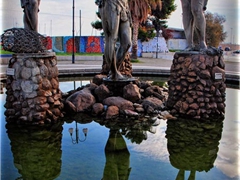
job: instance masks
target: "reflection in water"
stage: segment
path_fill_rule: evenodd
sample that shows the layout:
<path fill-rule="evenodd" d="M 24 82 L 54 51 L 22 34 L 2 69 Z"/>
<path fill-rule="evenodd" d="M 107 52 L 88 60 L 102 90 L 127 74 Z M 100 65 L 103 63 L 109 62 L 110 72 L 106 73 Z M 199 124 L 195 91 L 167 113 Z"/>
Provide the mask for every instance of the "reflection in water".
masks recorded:
<path fill-rule="evenodd" d="M 54 179 L 60 175 L 61 169 L 61 164 L 62 164 L 61 160 L 62 152 L 61 148 L 62 132 L 63 128 L 62 127 L 62 123 L 58 123 L 50 126 L 44 126 L 40 127 L 34 126 L 21 126 L 10 124 L 6 124 L 8 136 L 11 142 L 11 149 L 13 154 L 14 160 L 14 164 L 18 171 L 22 175 L 17 179 L 22 179 L 26 180 L 31 179 L 41 180 Z"/>
<path fill-rule="evenodd" d="M 74 132 L 74 128 L 69 128 L 69 130 L 68 130 L 70 134 L 71 138 L 73 144 L 78 144 L 80 142 L 84 142 L 86 140 L 88 131 L 88 128 L 83 128 L 82 131 L 84 135 L 84 139 L 80 139 L 79 132 L 79 130 L 77 126 L 77 121 L 75 121 L 75 133 Z M 75 137 L 74 139 L 73 134 L 75 134 Z"/>
<path fill-rule="evenodd" d="M 128 180 L 131 169 L 129 166 L 130 166 L 130 154 L 126 145 L 126 143 L 119 131 L 120 130 L 110 130 L 109 138 L 108 139 L 105 148 L 105 152 L 106 162 L 105 166 L 102 180 L 115 180 L 119 179 L 124 180 Z"/>
<path fill-rule="evenodd" d="M 183 119 L 179 119 L 176 121 L 168 121 L 167 124 L 166 137 L 168 141 L 167 146 L 169 153 L 170 157 L 169 155 L 170 163 L 176 168 L 180 170 L 176 178 L 178 180 L 184 180 L 185 171 L 190 171 L 189 180 L 195 180 L 195 171 L 209 171 L 213 166 L 215 160 L 217 156 L 219 142 L 221 138 L 222 131 L 223 125 L 223 120 L 214 120 L 206 122 L 206 121 L 189 120 Z"/>
<path fill-rule="evenodd" d="M 102 180 L 113 180 L 117 179 L 128 180 L 131 171 L 130 164 L 130 154 L 127 147 L 126 143 L 123 137 L 123 135 L 130 140 L 139 145 L 142 141 L 147 139 L 147 131 L 152 132 L 150 133 L 155 133 L 155 126 L 159 125 L 159 119 L 155 117 L 148 117 L 148 121 L 147 119 L 139 121 L 130 121 L 120 118 L 115 121 L 95 120 L 97 122 L 101 125 L 103 125 L 110 129 L 110 133 L 105 148 L 105 152 L 106 162 L 105 166 Z"/>
<path fill-rule="evenodd" d="M 151 116 L 147 117 L 142 117 L 137 120 L 131 121 L 133 120 L 128 120 L 120 118 L 115 121 L 99 120 L 94 120 L 101 125 L 105 125 L 107 128 L 112 129 L 117 129 L 121 130 L 121 134 L 125 136 L 127 139 L 131 140 L 132 143 L 141 144 L 143 140 L 147 140 L 147 131 L 152 133 L 156 133 L 156 129 L 155 126 L 158 126 L 160 123 L 160 119 L 156 116 Z"/>

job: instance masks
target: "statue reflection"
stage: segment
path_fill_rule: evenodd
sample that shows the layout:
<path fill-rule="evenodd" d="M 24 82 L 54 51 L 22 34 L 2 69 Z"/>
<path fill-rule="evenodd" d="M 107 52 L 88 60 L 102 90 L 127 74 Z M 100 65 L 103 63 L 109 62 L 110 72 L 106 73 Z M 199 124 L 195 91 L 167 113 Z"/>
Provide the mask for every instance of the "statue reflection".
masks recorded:
<path fill-rule="evenodd" d="M 112 130 L 111 128 L 109 135 L 105 148 L 105 153 L 106 161 L 102 180 L 111 180 L 109 179 L 115 180 L 119 179 L 124 180 L 128 180 L 131 169 L 129 166 L 130 166 L 130 154 L 127 147 L 126 143 L 121 134 L 119 130 Z"/>
<path fill-rule="evenodd" d="M 130 162 L 130 154 L 127 147 L 126 143 L 123 137 L 124 135 L 128 139 L 133 143 L 139 144 L 143 141 L 147 139 L 147 131 L 152 133 L 156 133 L 156 126 L 158 126 L 160 122 L 159 118 L 153 117 L 149 117 L 149 121 L 127 121 L 123 119 L 119 119 L 115 121 L 107 121 L 103 120 L 97 121 L 100 125 L 103 125 L 110 129 L 109 133 L 109 137 L 106 144 L 105 149 L 105 153 L 106 161 L 102 180 L 115 180 L 119 179 L 124 180 L 128 180 L 131 171 Z"/>
<path fill-rule="evenodd" d="M 61 164 L 62 164 L 61 160 L 62 152 L 61 148 L 62 132 L 63 128 L 62 127 L 62 123 L 55 124 L 50 126 L 41 126 L 43 127 L 35 126 L 22 126 L 14 124 L 6 124 L 7 133 L 11 143 L 11 150 L 13 154 L 15 167 L 17 168 L 22 177 L 16 179 L 22 179 L 26 180 L 31 179 L 41 180 L 46 179 L 54 179 L 60 175 L 61 169 Z"/>
<path fill-rule="evenodd" d="M 171 165 L 180 170 L 177 175 L 176 180 L 184 180 L 185 171 L 190 171 L 189 180 L 195 180 L 196 171 L 204 171 L 208 172 L 213 166 L 215 160 L 217 156 L 219 142 L 221 138 L 222 131 L 223 125 L 223 119 L 205 121 L 197 120 L 193 120 L 179 119 L 176 121 L 168 121 L 167 124 L 166 137 L 168 141 L 167 146 Z"/>

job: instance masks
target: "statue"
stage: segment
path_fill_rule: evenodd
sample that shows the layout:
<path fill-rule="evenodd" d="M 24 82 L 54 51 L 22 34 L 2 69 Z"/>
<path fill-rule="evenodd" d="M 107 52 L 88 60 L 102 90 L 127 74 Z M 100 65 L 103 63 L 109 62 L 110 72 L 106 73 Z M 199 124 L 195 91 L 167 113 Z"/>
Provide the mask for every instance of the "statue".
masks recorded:
<path fill-rule="evenodd" d="M 196 50 L 193 40 L 193 36 L 195 28 L 199 39 L 199 44 L 200 50 L 204 50 L 207 49 L 207 46 L 205 42 L 205 38 L 206 22 L 205 17 L 203 11 L 205 11 L 208 0 L 181 0 L 182 5 L 183 17 L 183 23 L 185 34 L 187 40 L 188 46 L 185 50 L 187 51 Z"/>
<path fill-rule="evenodd" d="M 131 45 L 131 17 L 128 5 L 128 0 L 96 0 L 96 3 L 99 7 L 99 12 L 101 17 L 103 29 L 105 34 L 105 45 L 104 56 L 105 60 L 110 68 L 110 78 L 113 80 L 119 80 L 124 79 L 124 76 L 119 72 L 119 68 L 121 64 L 124 60 L 127 53 Z M 116 52 L 115 51 L 115 46 L 118 39 L 120 44 Z"/>
<path fill-rule="evenodd" d="M 21 0 L 21 7 L 23 8 L 24 16 L 23 15 L 24 28 L 28 30 L 32 30 L 37 32 L 38 22 L 38 14 L 39 10 L 40 0 Z"/>

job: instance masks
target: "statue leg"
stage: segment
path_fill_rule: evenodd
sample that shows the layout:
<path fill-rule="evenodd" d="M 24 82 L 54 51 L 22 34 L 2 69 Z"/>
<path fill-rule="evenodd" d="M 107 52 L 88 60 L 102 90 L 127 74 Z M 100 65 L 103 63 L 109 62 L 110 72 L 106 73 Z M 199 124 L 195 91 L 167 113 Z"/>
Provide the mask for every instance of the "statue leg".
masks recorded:
<path fill-rule="evenodd" d="M 205 41 L 206 22 L 205 17 L 203 11 L 204 5 L 205 7 L 205 1 L 207 0 L 192 0 L 191 6 L 193 17 L 194 15 L 194 22 L 198 36 L 200 45 L 200 49 L 206 49 L 207 47 Z"/>
<path fill-rule="evenodd" d="M 38 22 L 38 1 L 36 0 L 32 0 L 28 2 L 30 3 L 25 7 L 24 22 L 24 27 L 27 29 L 29 29 L 37 32 Z"/>
<path fill-rule="evenodd" d="M 33 29 L 33 30 L 37 32 L 38 30 L 38 15 L 39 5 L 38 0 L 32 0 L 31 3 L 32 8 L 31 15 L 31 22 Z"/>
<path fill-rule="evenodd" d="M 195 180 L 195 176 L 196 172 L 195 170 L 191 170 L 188 180 Z"/>
<path fill-rule="evenodd" d="M 24 29 L 31 30 L 33 29 L 31 28 L 29 20 L 26 14 L 26 8 L 23 16 Z"/>
<path fill-rule="evenodd" d="M 114 11 L 110 8 L 112 7 L 105 4 L 105 6 L 100 9 L 100 11 L 102 22 L 103 28 L 105 35 L 105 46 L 104 53 L 105 59 L 107 63 L 111 70 L 111 78 L 114 80 L 122 79 L 123 77 L 119 71 L 117 70 L 115 46 L 117 40 L 119 27 L 120 19 L 120 18 L 116 11 Z"/>
<path fill-rule="evenodd" d="M 119 29 L 119 37 L 120 45 L 117 51 L 117 67 L 118 69 L 124 60 L 129 49 L 131 45 L 131 30 L 129 21 L 125 21 L 127 22 L 121 22 Z"/>
<path fill-rule="evenodd" d="M 177 175 L 176 180 L 184 180 L 185 178 L 185 170 L 181 169 L 180 169 Z"/>
<path fill-rule="evenodd" d="M 193 28 L 194 24 L 194 21 L 193 16 L 191 10 L 191 0 L 181 0 L 182 6 L 183 18 L 183 22 L 184 30 L 186 38 L 188 44 L 188 48 L 187 46 L 186 50 L 192 50 L 194 47 L 193 39 L 194 27 Z"/>

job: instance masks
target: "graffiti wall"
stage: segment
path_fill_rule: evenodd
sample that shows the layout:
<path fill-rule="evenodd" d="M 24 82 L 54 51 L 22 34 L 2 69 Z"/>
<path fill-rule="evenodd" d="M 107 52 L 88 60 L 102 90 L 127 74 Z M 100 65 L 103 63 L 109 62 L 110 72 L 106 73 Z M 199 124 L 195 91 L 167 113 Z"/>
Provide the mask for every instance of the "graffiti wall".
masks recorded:
<path fill-rule="evenodd" d="M 76 36 L 74 39 L 74 43 L 72 36 L 65 36 L 61 37 L 50 37 L 52 45 L 50 49 L 51 49 L 55 52 L 62 52 L 71 53 L 73 50 L 74 48 L 74 52 L 89 53 L 103 53 L 104 51 L 104 39 L 103 37 L 93 36 L 84 36 L 80 37 Z"/>
<path fill-rule="evenodd" d="M 75 53 L 104 53 L 104 37 L 102 36 L 76 36 L 73 44 L 73 40 L 72 36 L 57 36 L 55 37 L 47 37 L 48 41 L 48 48 L 51 49 L 55 52 L 63 52 L 72 53 L 73 49 Z M 156 38 L 156 37 L 146 42 L 141 42 L 139 39 L 138 44 L 138 51 L 137 53 L 140 58 L 142 54 L 142 52 L 156 52 L 157 49 L 158 51 L 159 52 L 168 52 L 168 46 L 172 47 L 173 45 L 172 41 L 168 45 L 163 37 Z M 180 48 L 185 45 L 183 40 L 183 42 L 179 45 L 178 44 L 178 48 Z M 131 52 L 131 47 L 129 51 Z"/>

